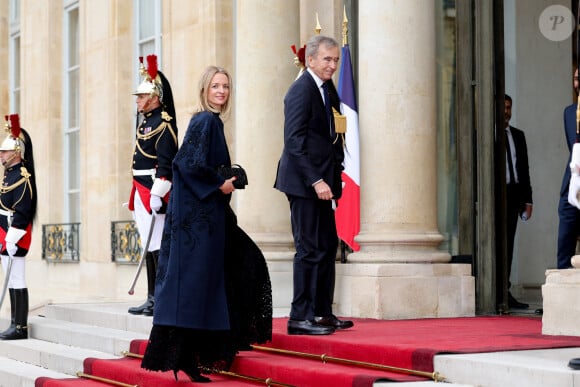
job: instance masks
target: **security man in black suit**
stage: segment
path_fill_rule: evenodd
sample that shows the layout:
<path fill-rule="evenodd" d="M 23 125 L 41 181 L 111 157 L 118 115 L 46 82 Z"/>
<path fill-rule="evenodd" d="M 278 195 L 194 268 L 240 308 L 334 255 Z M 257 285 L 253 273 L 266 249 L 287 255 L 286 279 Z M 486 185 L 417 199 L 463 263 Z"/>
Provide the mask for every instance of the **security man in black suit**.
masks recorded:
<path fill-rule="evenodd" d="M 533 204 L 532 199 L 532 190 L 530 180 L 527 147 L 524 132 L 514 127 L 509 125 L 512 109 L 512 98 L 506 94 L 505 97 L 505 109 L 506 161 L 507 228 L 508 268 L 507 278 L 510 279 L 513 256 L 514 240 L 519 216 L 525 221 L 530 219 L 532 215 Z M 508 307 L 513 308 L 527 309 L 530 305 L 517 301 L 509 291 L 508 296 Z"/>
<path fill-rule="evenodd" d="M 338 243 L 333 206 L 333 201 L 339 198 L 342 192 L 341 174 L 344 156 L 342 140 L 335 134 L 333 109 L 340 112 L 340 100 L 331 79 L 338 66 L 339 56 L 338 43 L 333 38 L 316 35 L 306 45 L 306 71 L 296 79 L 289 89 L 284 100 L 284 147 L 279 163 L 274 187 L 287 195 L 290 205 L 292 229 L 296 252 L 294 257 L 293 288 L 293 299 L 287 329 L 288 334 L 324 335 L 333 333 L 337 329 L 353 327 L 352 321 L 340 320 L 332 313 L 335 279 L 335 265 Z"/>

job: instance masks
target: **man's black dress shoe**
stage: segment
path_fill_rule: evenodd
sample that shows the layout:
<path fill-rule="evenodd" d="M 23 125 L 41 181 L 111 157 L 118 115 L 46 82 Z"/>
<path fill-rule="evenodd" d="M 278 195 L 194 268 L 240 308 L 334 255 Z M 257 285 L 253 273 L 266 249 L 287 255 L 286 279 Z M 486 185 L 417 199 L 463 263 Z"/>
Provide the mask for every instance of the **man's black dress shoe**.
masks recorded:
<path fill-rule="evenodd" d="M 575 370 L 580 370 L 580 358 L 574 358 L 570 360 L 568 364 L 569 367 Z"/>
<path fill-rule="evenodd" d="M 314 321 L 317 325 L 324 326 L 333 327 L 336 329 L 345 329 L 350 328 L 354 326 L 353 322 L 349 320 L 340 320 L 334 315 L 323 317 L 315 317 Z"/>
<path fill-rule="evenodd" d="M 318 325 L 311 321 L 307 320 L 297 320 L 289 319 L 287 327 L 287 333 L 290 335 L 328 335 L 334 333 L 335 329 L 333 327 L 325 326 Z"/>
<path fill-rule="evenodd" d="M 527 309 L 529 308 L 529 304 L 523 303 L 518 301 L 513 297 L 511 293 L 508 293 L 508 304 L 509 308 L 523 309 Z"/>

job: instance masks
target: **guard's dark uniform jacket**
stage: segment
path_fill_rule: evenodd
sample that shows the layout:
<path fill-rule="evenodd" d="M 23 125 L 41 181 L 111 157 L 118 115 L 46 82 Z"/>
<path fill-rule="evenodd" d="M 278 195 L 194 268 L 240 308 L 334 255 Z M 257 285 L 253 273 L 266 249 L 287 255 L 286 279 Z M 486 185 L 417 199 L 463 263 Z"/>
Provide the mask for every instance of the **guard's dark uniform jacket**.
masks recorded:
<path fill-rule="evenodd" d="M 150 193 L 155 179 L 159 179 L 168 181 L 172 181 L 172 162 L 177 150 L 177 129 L 173 122 L 171 117 L 159 107 L 146 113 L 143 122 L 139 125 L 136 135 L 136 142 L 132 165 L 133 179 L 133 184 L 129 204 L 129 210 L 134 211 L 134 201 L 135 191 L 138 190 L 142 201 L 146 209 L 150 212 Z M 169 193 L 164 196 L 164 203 L 159 212 L 164 214 Z"/>
<path fill-rule="evenodd" d="M 31 175 L 21 162 L 11 167 L 5 169 L 2 185 L 0 188 L 0 232 L 1 254 L 7 256 L 6 247 L 6 235 L 10 227 L 26 231 L 25 235 L 17 242 L 18 249 L 15 256 L 25 256 L 30 248 L 33 217 L 33 192 L 30 180 Z"/>

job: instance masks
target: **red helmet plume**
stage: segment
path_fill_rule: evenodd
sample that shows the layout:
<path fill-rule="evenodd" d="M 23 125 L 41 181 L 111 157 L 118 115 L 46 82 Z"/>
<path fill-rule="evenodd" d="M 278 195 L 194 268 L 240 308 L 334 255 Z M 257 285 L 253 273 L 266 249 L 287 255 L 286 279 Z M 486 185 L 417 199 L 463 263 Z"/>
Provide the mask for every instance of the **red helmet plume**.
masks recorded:
<path fill-rule="evenodd" d="M 156 55 L 148 55 L 147 58 L 147 71 L 152 81 L 155 81 L 158 73 L 158 70 L 157 59 Z"/>
<path fill-rule="evenodd" d="M 9 116 L 10 124 L 10 129 L 11 135 L 15 138 L 19 138 L 20 136 L 21 129 L 18 114 L 12 114 Z"/>

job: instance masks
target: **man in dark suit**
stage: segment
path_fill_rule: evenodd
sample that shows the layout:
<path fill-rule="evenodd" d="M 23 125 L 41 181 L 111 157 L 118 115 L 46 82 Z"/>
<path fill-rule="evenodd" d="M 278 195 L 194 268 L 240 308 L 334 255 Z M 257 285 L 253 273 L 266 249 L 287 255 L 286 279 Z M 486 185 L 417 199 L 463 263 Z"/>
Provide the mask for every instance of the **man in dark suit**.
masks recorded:
<path fill-rule="evenodd" d="M 533 206 L 532 197 L 532 190 L 530 181 L 527 148 L 524 132 L 514 127 L 509 125 L 512 111 L 512 98 L 506 94 L 505 97 L 505 108 L 504 112 L 505 116 L 506 152 L 506 182 L 507 186 L 506 190 L 507 200 L 507 226 L 508 270 L 507 277 L 509 282 L 513 257 L 514 240 L 519 216 L 525 221 L 531 218 Z M 527 309 L 529 305 L 516 300 L 510 292 L 508 294 L 508 306 L 511 308 L 516 308 Z"/>
<path fill-rule="evenodd" d="M 335 278 L 335 265 L 338 242 L 332 201 L 340 198 L 342 191 L 341 173 L 344 156 L 342 140 L 335 134 L 332 107 L 340 112 L 340 100 L 331 79 L 338 66 L 339 56 L 338 43 L 333 38 L 317 35 L 307 43 L 305 56 L 307 70 L 294 81 L 284 98 L 284 147 L 279 163 L 274 187 L 287 195 L 290 205 L 292 229 L 296 251 L 294 258 L 293 279 L 293 298 L 288 326 L 288 334 L 326 335 L 338 330 L 353 327 L 352 321 L 339 320 L 332 312 Z"/>
<path fill-rule="evenodd" d="M 564 269 L 572 268 L 571 262 L 571 258 L 575 255 L 577 240 L 580 233 L 580 210 L 568 201 L 569 192 L 574 190 L 574 184 L 572 184 L 572 189 L 570 189 L 571 181 L 571 172 L 570 165 L 572 161 L 573 148 L 578 139 L 576 124 L 576 116 L 577 104 L 573 104 L 566 107 L 564 111 L 564 126 L 567 143 L 570 154 L 566 165 L 560 192 L 560 197 L 558 210 L 559 220 L 558 238 L 557 261 L 557 269 Z M 574 91 L 578 94 L 579 90 L 578 71 L 576 68 L 573 80 Z"/>

